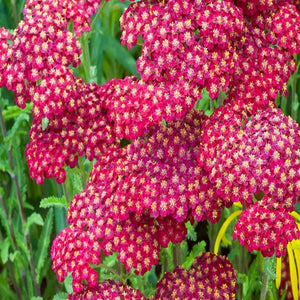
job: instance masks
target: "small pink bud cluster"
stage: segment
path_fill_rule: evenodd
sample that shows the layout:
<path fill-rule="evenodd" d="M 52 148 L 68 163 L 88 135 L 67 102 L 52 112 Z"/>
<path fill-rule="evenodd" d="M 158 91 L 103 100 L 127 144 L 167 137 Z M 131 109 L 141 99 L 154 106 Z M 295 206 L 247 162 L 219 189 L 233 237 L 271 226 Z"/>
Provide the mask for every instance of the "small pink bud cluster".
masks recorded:
<path fill-rule="evenodd" d="M 66 228 L 54 239 L 51 250 L 51 258 L 53 262 L 52 268 L 56 272 L 58 281 L 63 281 L 69 271 L 72 275 L 73 279 L 73 288 L 74 292 L 80 292 L 83 286 L 81 281 L 86 280 L 90 286 L 96 286 L 98 276 L 96 271 L 90 268 L 90 264 L 100 264 L 100 248 L 96 238 L 90 232 L 80 231 L 73 228 Z"/>
<path fill-rule="evenodd" d="M 119 300 L 146 300 L 145 296 L 137 290 L 130 287 L 120 282 L 116 282 L 112 280 L 106 280 L 93 287 L 85 286 L 83 290 L 79 293 L 74 292 L 68 296 L 68 300 L 83 300 L 81 299 L 90 300 L 100 299 Z"/>
<path fill-rule="evenodd" d="M 166 273 L 157 285 L 156 296 L 153 298 L 157 300 L 182 299 L 186 300 L 207 299 L 214 299 L 224 300 L 235 299 L 237 289 L 235 272 L 231 263 L 225 256 L 217 255 L 208 252 L 206 253 L 202 253 L 200 257 L 196 258 L 193 264 L 189 270 L 184 269 L 182 266 L 177 266 L 173 272 Z"/>
<path fill-rule="evenodd" d="M 284 256 L 287 243 L 293 241 L 291 240 L 300 238 L 300 232 L 294 218 L 288 214 L 288 212 L 277 202 L 267 196 L 264 196 L 261 201 L 257 201 L 248 208 L 243 211 L 236 224 L 233 235 L 233 239 L 238 239 L 241 245 L 245 245 L 250 253 L 255 250 L 261 251 L 263 256 L 271 257 L 275 253 L 276 257 Z"/>

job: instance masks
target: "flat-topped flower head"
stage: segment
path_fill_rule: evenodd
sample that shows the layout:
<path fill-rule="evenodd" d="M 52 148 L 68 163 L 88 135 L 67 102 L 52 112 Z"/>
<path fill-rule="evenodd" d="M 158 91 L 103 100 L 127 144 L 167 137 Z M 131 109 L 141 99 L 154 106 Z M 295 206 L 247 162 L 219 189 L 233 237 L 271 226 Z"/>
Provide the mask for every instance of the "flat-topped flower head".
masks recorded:
<path fill-rule="evenodd" d="M 81 79 L 76 79 L 70 71 L 65 70 L 64 75 L 66 75 L 65 80 L 61 76 L 57 76 L 57 80 L 48 77 L 42 80 L 41 84 L 34 89 L 33 113 L 34 117 L 31 129 L 29 133 L 30 141 L 26 149 L 26 155 L 28 163 L 30 176 L 36 180 L 38 184 L 42 183 L 45 178 L 55 178 L 59 184 L 65 181 L 65 170 L 62 168 L 67 165 L 73 168 L 76 164 L 79 156 L 85 155 L 90 160 L 94 159 L 104 152 L 110 147 L 115 147 L 118 143 L 113 128 L 113 124 L 108 121 L 106 110 L 102 108 L 101 102 L 99 101 L 98 90 L 96 84 L 86 84 Z M 48 124 L 44 125 L 43 120 L 48 120 Z M 59 72 L 63 73 L 64 69 Z"/>
<path fill-rule="evenodd" d="M 173 272 L 169 272 L 164 275 L 162 279 L 158 282 L 156 292 L 154 299 L 160 300 L 179 299 L 191 300 L 202 299 L 220 300 L 235 299 L 237 288 L 235 272 L 231 263 L 225 256 L 217 255 L 207 252 L 196 258 L 193 264 L 189 270 L 184 269 L 182 266 L 177 266 Z"/>
<path fill-rule="evenodd" d="M 261 192 L 275 199 L 288 210 L 292 211 L 299 191 L 300 183 L 300 153 L 299 149 L 300 135 L 299 127 L 295 121 L 285 115 L 278 109 L 268 109 L 256 114 L 248 119 L 241 115 L 236 113 L 226 106 L 216 110 L 211 120 L 207 119 L 202 135 L 199 154 L 199 161 L 209 174 L 211 182 L 215 185 L 217 194 L 222 198 L 227 197 L 233 201 L 239 201 L 247 205 L 251 204 L 253 195 Z"/>
<path fill-rule="evenodd" d="M 146 82 L 158 83 L 162 82 L 169 83 L 183 79 L 191 86 L 191 90 L 195 87 L 201 89 L 205 86 L 212 98 L 217 98 L 220 89 L 226 91 L 232 74 L 238 58 L 237 52 L 233 45 L 232 41 L 241 37 L 243 22 L 242 12 L 230 1 L 203 1 L 199 0 L 187 1 L 170 0 L 166 1 L 158 1 L 142 1 L 131 4 L 124 13 L 121 19 L 121 27 L 124 31 L 121 38 L 123 45 L 127 44 L 129 48 L 136 44 L 139 37 L 143 39 L 142 53 L 137 62 L 137 69 L 141 74 L 141 78 Z"/>
<path fill-rule="evenodd" d="M 277 258 L 283 256 L 288 243 L 289 242 L 300 237 L 300 232 L 294 218 L 276 201 L 266 196 L 264 196 L 261 201 L 257 201 L 245 210 L 243 211 L 238 220 L 234 229 L 233 239 L 238 239 L 240 244 L 245 246 L 249 252 L 256 250 L 261 252 L 263 256 L 270 257 L 275 254 Z"/>
<path fill-rule="evenodd" d="M 83 299 L 88 300 L 102 299 L 117 300 L 146 300 L 145 296 L 138 290 L 135 289 L 122 283 L 107 279 L 100 283 L 95 287 L 85 286 L 82 291 L 78 293 L 74 292 L 68 296 L 68 300 L 79 300 Z"/>
<path fill-rule="evenodd" d="M 155 219 L 146 212 L 138 215 L 135 213 L 128 214 L 126 220 L 120 215 L 116 215 L 116 209 L 122 210 L 122 206 L 118 207 L 110 205 L 110 199 L 103 198 L 104 191 L 94 186 L 90 185 L 80 194 L 76 195 L 71 204 L 68 213 L 67 220 L 69 224 L 79 231 L 86 231 L 97 239 L 100 248 L 106 256 L 112 255 L 113 251 L 118 253 L 118 258 L 121 263 L 124 263 L 125 268 L 129 273 L 133 267 L 136 274 L 143 274 L 151 269 L 152 266 L 157 264 L 159 260 L 159 252 L 161 247 L 167 247 L 169 242 L 178 243 L 184 241 L 187 231 L 184 222 L 179 222 L 171 217 L 159 217 Z"/>
<path fill-rule="evenodd" d="M 52 245 L 51 252 L 51 258 L 53 263 L 52 268 L 56 274 L 58 281 L 62 282 L 69 271 L 72 275 L 73 279 L 73 288 L 74 292 L 80 292 L 83 286 L 82 281 L 86 280 L 89 286 L 96 286 L 98 276 L 97 272 L 90 267 L 90 264 L 100 264 L 100 248 L 98 243 L 96 237 L 88 232 L 77 230 L 71 227 L 72 228 L 65 228 L 55 239 Z"/>

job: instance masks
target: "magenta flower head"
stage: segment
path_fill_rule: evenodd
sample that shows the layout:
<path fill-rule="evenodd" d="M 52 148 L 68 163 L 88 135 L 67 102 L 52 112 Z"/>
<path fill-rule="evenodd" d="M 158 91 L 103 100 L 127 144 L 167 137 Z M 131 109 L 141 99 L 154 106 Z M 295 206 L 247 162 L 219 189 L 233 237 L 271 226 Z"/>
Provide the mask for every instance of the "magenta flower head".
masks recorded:
<path fill-rule="evenodd" d="M 86 286 L 85 285 L 82 291 L 78 293 L 74 292 L 68 296 L 68 300 L 79 300 L 83 299 L 88 300 L 104 299 L 115 300 L 146 300 L 145 296 L 137 290 L 124 284 L 120 282 L 116 282 L 112 280 L 106 280 L 98 284 L 94 287 Z"/>
<path fill-rule="evenodd" d="M 241 10 L 230 1 L 204 1 L 200 0 L 186 1 L 171 0 L 167 1 L 156 1 L 142 1 L 131 4 L 124 13 L 121 19 L 121 26 L 123 33 L 121 38 L 123 45 L 127 44 L 129 48 L 136 44 L 139 37 L 144 41 L 141 55 L 137 62 L 137 68 L 145 82 L 159 83 L 164 82 L 169 84 L 182 78 L 189 84 L 191 92 L 194 87 L 202 88 L 206 86 L 211 97 L 216 98 L 221 88 L 224 92 L 228 86 L 238 60 L 237 50 L 233 45 L 234 41 L 241 38 L 243 27 L 243 18 Z"/>
<path fill-rule="evenodd" d="M 219 300 L 235 299 L 237 289 L 235 272 L 231 263 L 225 256 L 217 255 L 207 252 L 196 258 L 193 264 L 189 270 L 184 269 L 182 266 L 178 266 L 171 272 L 165 274 L 162 279 L 158 282 L 156 292 L 154 299 L 159 300 L 179 299 L 190 300 L 206 299 Z"/>
<path fill-rule="evenodd" d="M 56 274 L 59 282 L 63 281 L 69 271 L 73 277 L 73 289 L 75 293 L 81 291 L 83 286 L 82 281 L 86 280 L 89 286 L 96 286 L 98 276 L 95 270 L 91 269 L 90 264 L 100 264 L 100 248 L 96 238 L 88 232 L 77 230 L 71 227 L 72 228 L 66 228 L 57 236 L 52 245 L 51 252 L 51 258 L 53 262 L 52 268 Z"/>
<path fill-rule="evenodd" d="M 245 210 L 243 211 L 238 220 L 234 229 L 233 239 L 238 239 L 241 245 L 243 245 L 247 248 L 249 252 L 256 250 L 261 252 L 263 256 L 271 257 L 274 253 L 278 257 L 284 256 L 288 242 L 289 242 L 300 237 L 300 232 L 294 218 L 276 201 L 266 196 L 264 196 L 261 201 L 257 201 Z"/>
<path fill-rule="evenodd" d="M 199 156 L 199 163 L 209 172 L 211 181 L 215 186 L 219 197 L 223 198 L 227 197 L 233 201 L 239 201 L 249 206 L 252 202 L 252 195 L 261 192 L 277 201 L 289 211 L 293 210 L 296 198 L 300 191 L 300 152 L 299 148 L 300 138 L 299 125 L 291 118 L 286 116 L 278 109 L 268 109 L 256 114 L 248 119 L 246 114 L 236 112 L 225 106 L 215 111 L 214 115 L 206 121 L 201 141 Z"/>

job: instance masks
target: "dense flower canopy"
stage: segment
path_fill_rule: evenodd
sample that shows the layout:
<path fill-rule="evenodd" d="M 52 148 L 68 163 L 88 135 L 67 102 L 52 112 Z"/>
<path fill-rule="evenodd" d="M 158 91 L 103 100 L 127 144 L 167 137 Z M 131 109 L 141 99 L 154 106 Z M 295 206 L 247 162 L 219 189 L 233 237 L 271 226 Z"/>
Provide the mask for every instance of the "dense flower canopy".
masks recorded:
<path fill-rule="evenodd" d="M 157 290 L 154 299 L 160 300 L 179 299 L 189 300 L 204 299 L 221 299 L 219 300 L 235 299 L 237 287 L 236 282 L 236 274 L 230 261 L 226 257 L 206 252 L 197 257 L 189 270 L 187 270 L 181 266 L 177 266 L 172 272 L 166 273 L 157 285 Z"/>
<path fill-rule="evenodd" d="M 108 281 L 99 284 L 93 265 L 99 265 L 101 254 L 108 256 L 117 251 L 118 259 L 129 273 L 132 269 L 142 275 L 159 262 L 160 248 L 184 241 L 187 232 L 186 221 L 218 221 L 223 208 L 239 201 L 246 207 L 235 226 L 234 237 L 250 251 L 259 250 L 264 256 L 283 255 L 288 242 L 300 235 L 294 220 L 288 213 L 294 209 L 296 197 L 300 195 L 300 133 L 298 124 L 275 107 L 275 98 L 282 93 L 287 96 L 288 77 L 298 69 L 294 55 L 299 53 L 300 41 L 300 28 L 299 1 L 227 0 L 142 0 L 130 4 L 121 17 L 122 44 L 131 47 L 141 43 L 141 54 L 136 63 L 140 78 L 129 76 L 122 79 L 111 79 L 101 86 L 76 77 L 72 69 L 80 65 L 81 47 L 78 37 L 90 30 L 90 18 L 100 6 L 100 1 L 92 0 L 28 0 L 23 12 L 24 18 L 12 34 L 6 29 L 0 28 L 0 85 L 14 92 L 17 105 L 23 109 L 29 100 L 33 103 L 33 120 L 26 152 L 30 175 L 39 184 L 52 177 L 62 184 L 66 178 L 65 166 L 76 167 L 79 155 L 95 161 L 87 186 L 71 202 L 67 217 L 70 227 L 63 229 L 53 242 L 51 253 L 53 268 L 59 281 L 63 281 L 69 271 L 72 275 L 74 292 L 68 299 L 103 297 L 122 299 L 144 299 L 140 293 L 122 284 Z M 190 299 L 234 299 L 236 290 L 235 272 L 226 258 L 207 253 L 197 258 L 190 270 L 178 267 L 171 273 L 167 273 L 158 284 L 155 299 L 183 298 Z M 211 99 L 210 109 L 220 105 L 209 118 L 197 109 L 203 89 L 207 91 Z M 120 148 L 120 139 L 128 139 L 128 146 Z M 225 106 L 221 96 L 225 95 Z"/>

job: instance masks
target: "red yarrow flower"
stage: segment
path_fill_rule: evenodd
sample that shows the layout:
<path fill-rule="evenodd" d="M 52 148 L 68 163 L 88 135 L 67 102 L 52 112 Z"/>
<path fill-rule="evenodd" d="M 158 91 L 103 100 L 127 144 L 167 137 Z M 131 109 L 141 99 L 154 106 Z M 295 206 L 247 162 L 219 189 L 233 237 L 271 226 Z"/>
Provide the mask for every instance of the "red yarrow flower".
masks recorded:
<path fill-rule="evenodd" d="M 288 214 L 288 212 L 277 202 L 270 198 L 264 196 L 261 201 L 257 201 L 248 208 L 242 212 L 235 226 L 233 234 L 233 239 L 238 239 L 241 245 L 243 245 L 247 248 L 249 252 L 256 250 L 261 252 L 263 256 L 270 257 L 275 254 L 277 258 L 283 256 L 288 243 L 289 242 L 300 237 L 300 232 L 294 218 Z"/>

